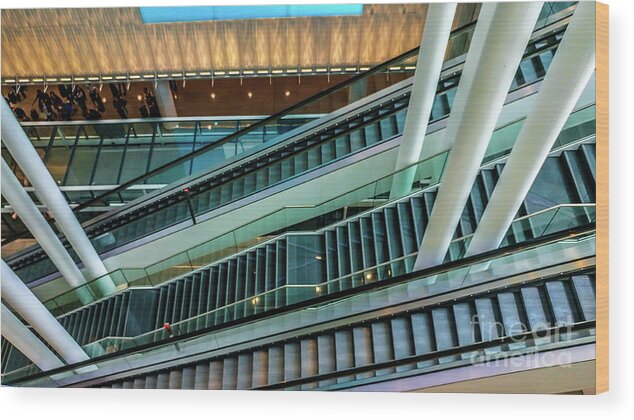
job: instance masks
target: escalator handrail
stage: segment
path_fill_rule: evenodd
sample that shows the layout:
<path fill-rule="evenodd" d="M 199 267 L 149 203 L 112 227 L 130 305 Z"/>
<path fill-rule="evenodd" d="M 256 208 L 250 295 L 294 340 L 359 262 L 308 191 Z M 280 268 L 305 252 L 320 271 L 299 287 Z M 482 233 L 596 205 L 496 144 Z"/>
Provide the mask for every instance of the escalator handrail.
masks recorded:
<path fill-rule="evenodd" d="M 480 351 L 490 348 L 538 337 L 548 337 L 596 328 L 596 320 L 590 320 L 564 325 L 558 325 L 550 328 L 534 329 L 520 333 L 465 345 L 458 345 L 447 349 L 431 351 L 427 353 L 389 360 L 384 362 L 377 362 L 362 366 L 348 368 L 301 378 L 293 379 L 249 389 L 262 390 L 277 390 L 304 384 L 338 378 L 344 376 L 350 376 L 408 365 L 434 360 L 444 357 Z M 567 346 L 573 346 L 576 344 L 563 341 L 556 341 Z"/>
<path fill-rule="evenodd" d="M 418 278 L 427 277 L 465 266 L 474 265 L 493 258 L 497 255 L 505 255 L 544 245 L 577 236 L 582 236 L 596 232 L 596 222 L 591 223 L 522 242 L 460 259 L 417 271 L 413 271 L 384 281 L 372 283 L 284 306 L 262 313 L 221 324 L 209 327 L 130 348 L 98 356 L 91 359 L 67 365 L 47 371 L 17 379 L 11 385 L 47 377 L 70 370 L 74 370 L 86 366 L 127 355 L 141 352 L 145 350 L 175 343 L 184 339 L 191 339 L 211 332 L 229 328 L 241 324 L 252 322 L 256 319 L 270 317 L 293 311 L 298 309 L 328 302 L 351 296 L 355 294 L 396 285 Z"/>
<path fill-rule="evenodd" d="M 149 171 L 142 175 L 132 179 L 73 208 L 73 212 L 78 212 L 96 203 L 101 202 L 104 198 L 122 191 L 133 185 L 137 184 L 144 180 L 160 173 L 181 163 L 189 160 L 223 144 L 227 143 L 236 138 L 241 137 L 247 133 L 270 123 L 283 117 L 344 87 L 375 73 L 387 68 L 393 64 L 413 56 L 418 53 L 420 47 L 416 47 L 372 68 L 366 72 L 360 73 L 352 77 L 299 102 L 281 111 L 240 130 L 233 133 L 215 142 L 206 145 L 196 150 Z"/>

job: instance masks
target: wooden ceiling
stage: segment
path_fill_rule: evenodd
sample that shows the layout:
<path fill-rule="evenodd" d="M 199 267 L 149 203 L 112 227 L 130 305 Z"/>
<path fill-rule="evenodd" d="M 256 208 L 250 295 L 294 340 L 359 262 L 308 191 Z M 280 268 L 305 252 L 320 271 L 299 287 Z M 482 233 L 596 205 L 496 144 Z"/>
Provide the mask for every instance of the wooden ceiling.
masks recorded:
<path fill-rule="evenodd" d="M 363 65 L 379 63 L 417 46 L 420 41 L 427 8 L 426 4 L 365 4 L 362 16 L 321 17 L 151 24 L 142 23 L 138 8 L 64 9 L 6 9 L 2 11 L 1 23 L 2 49 L 2 76 L 45 76 L 118 74 L 152 72 L 284 68 L 328 66 Z"/>

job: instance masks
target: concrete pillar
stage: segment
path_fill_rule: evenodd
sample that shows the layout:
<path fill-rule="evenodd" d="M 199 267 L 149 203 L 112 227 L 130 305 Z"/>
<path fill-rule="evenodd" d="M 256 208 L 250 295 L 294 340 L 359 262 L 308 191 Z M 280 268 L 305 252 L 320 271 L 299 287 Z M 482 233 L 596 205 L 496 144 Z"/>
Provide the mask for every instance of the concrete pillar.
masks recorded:
<path fill-rule="evenodd" d="M 559 46 L 516 141 L 467 251 L 467 256 L 477 254 L 495 249 L 499 246 L 547 157 L 564 125 L 587 84 L 591 78 L 595 68 L 595 6 L 593 2 L 580 2 Z"/>
<path fill-rule="evenodd" d="M 414 266 L 416 270 L 442 264 L 468 198 L 513 79 L 522 57 L 542 6 L 542 2 L 519 2 L 515 3 L 484 3 L 472 39 L 445 132 L 448 144 L 452 145 L 430 219 Z"/>
<path fill-rule="evenodd" d="M 50 211 L 62 231 L 82 261 L 92 279 L 104 276 L 108 273 L 107 270 L 61 192 L 6 102 L 1 100 L 1 136 L 5 145 L 33 186 L 38 196 Z M 108 277 L 104 277 L 99 283 L 99 289 L 105 295 L 112 293 L 117 290 L 114 284 Z"/>
<path fill-rule="evenodd" d="M 164 80 L 162 81 L 158 81 L 155 85 L 155 90 L 156 98 L 159 108 L 161 112 L 161 117 L 166 118 L 177 117 L 176 108 L 173 95 L 169 85 L 169 81 Z"/>
<path fill-rule="evenodd" d="M 416 166 L 411 166 L 420 160 L 423 144 L 435 97 L 456 8 L 456 3 L 438 3 L 429 5 L 425 22 L 416 68 L 402 140 L 400 147 L 395 170 L 400 172 L 394 175 L 389 199 L 396 199 L 409 193 L 417 171 Z"/>
<path fill-rule="evenodd" d="M 64 366 L 63 362 L 47 347 L 3 304 L 1 304 L 1 323 L 2 335 L 18 350 L 23 354 L 43 371 L 46 371 Z"/>
<path fill-rule="evenodd" d="M 3 260 L 1 260 L 1 275 L 2 277 L 1 288 L 2 299 L 8 303 L 32 328 L 36 330 L 41 337 L 52 346 L 55 350 L 67 363 L 72 364 L 90 359 L 87 355 L 72 337 L 24 284 Z"/>
<path fill-rule="evenodd" d="M 2 160 L 1 181 L 2 194 L 43 249 L 58 269 L 66 281 L 72 288 L 76 288 L 87 283 L 82 274 L 60 240 L 21 185 L 3 158 Z M 78 292 L 82 303 L 87 304 L 93 300 L 88 290 L 82 290 Z"/>

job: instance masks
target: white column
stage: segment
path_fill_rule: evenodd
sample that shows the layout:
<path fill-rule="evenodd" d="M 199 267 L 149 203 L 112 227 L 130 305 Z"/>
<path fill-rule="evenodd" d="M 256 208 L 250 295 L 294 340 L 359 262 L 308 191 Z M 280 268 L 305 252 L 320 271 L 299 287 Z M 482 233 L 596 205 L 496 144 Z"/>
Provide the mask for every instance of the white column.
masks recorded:
<path fill-rule="evenodd" d="M 29 230 L 58 269 L 66 281 L 73 288 L 77 288 L 87 282 L 73 260 L 53 230 L 46 221 L 44 217 L 23 188 L 3 158 L 2 160 L 1 181 L 2 194 Z M 83 290 L 78 293 L 82 303 L 86 304 L 92 301 L 91 294 L 87 290 Z"/>
<path fill-rule="evenodd" d="M 50 211 L 62 231 L 84 264 L 91 278 L 97 278 L 107 275 L 107 270 L 61 192 L 6 102 L 1 100 L 1 136 L 5 145 L 33 186 L 38 196 Z M 112 280 L 106 277 L 99 281 L 100 291 L 104 294 L 113 293 L 116 289 Z"/>
<path fill-rule="evenodd" d="M 390 200 L 409 194 L 416 172 L 416 166 L 409 167 L 419 161 L 423 147 L 424 140 L 436 93 L 456 8 L 456 3 L 435 3 L 429 5 L 419 52 L 403 134 L 395 170 L 400 172 L 394 175 L 390 196 Z"/>
<path fill-rule="evenodd" d="M 177 117 L 177 114 L 173 95 L 168 81 L 162 80 L 164 81 L 158 81 L 155 86 L 156 87 L 155 91 L 157 103 L 161 112 L 161 117 L 165 117 L 168 118 L 173 117 Z"/>
<path fill-rule="evenodd" d="M 445 132 L 448 144 L 452 145 L 432 212 L 415 264 L 414 269 L 421 269 L 442 263 L 462 213 L 513 79 L 520 62 L 542 6 L 542 2 L 520 2 L 516 3 L 484 3 L 472 39 Z"/>
<path fill-rule="evenodd" d="M 1 260 L 1 275 L 2 277 L 1 288 L 2 299 L 6 301 L 31 327 L 35 329 L 42 338 L 52 346 L 55 350 L 64 360 L 70 364 L 76 363 L 90 359 L 87 355 L 71 336 L 17 276 L 3 260 Z"/>
<path fill-rule="evenodd" d="M 63 362 L 30 331 L 4 304 L 1 304 L 1 323 L 2 335 L 18 350 L 23 354 L 43 371 L 46 371 L 64 366 Z"/>
<path fill-rule="evenodd" d="M 595 2 L 580 2 L 559 46 L 521 130 L 471 242 L 466 255 L 473 255 L 495 249 L 499 246 L 549 153 L 555 141 L 587 84 L 591 78 L 595 68 Z"/>

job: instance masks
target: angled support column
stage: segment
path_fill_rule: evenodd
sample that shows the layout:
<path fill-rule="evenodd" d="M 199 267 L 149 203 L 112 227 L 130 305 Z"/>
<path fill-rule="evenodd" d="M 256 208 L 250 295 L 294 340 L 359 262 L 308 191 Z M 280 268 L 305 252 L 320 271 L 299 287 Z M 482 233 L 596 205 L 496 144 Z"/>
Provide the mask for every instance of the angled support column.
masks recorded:
<path fill-rule="evenodd" d="M 107 275 L 107 270 L 52 177 L 12 112 L 6 101 L 1 100 L 1 137 L 5 145 L 33 186 L 38 196 L 50 211 L 65 236 L 71 244 L 88 271 L 92 279 Z M 111 279 L 104 277 L 99 283 L 100 291 L 105 294 L 113 293 L 117 289 Z"/>
<path fill-rule="evenodd" d="M 2 194 L 40 245 L 58 269 L 66 281 L 73 288 L 77 288 L 87 282 L 73 260 L 55 233 L 21 185 L 3 158 L 1 164 L 1 184 Z M 92 301 L 90 293 L 86 290 L 78 296 L 84 304 Z"/>
<path fill-rule="evenodd" d="M 63 362 L 30 331 L 4 304 L 1 304 L 1 325 L 2 335 L 16 348 L 43 371 L 46 371 L 64 366 Z"/>
<path fill-rule="evenodd" d="M 90 359 L 87 355 L 72 337 L 24 284 L 3 260 L 1 260 L 1 275 L 2 277 L 1 288 L 2 299 L 6 301 L 31 327 L 35 329 L 42 338 L 51 345 L 60 356 L 69 364 L 81 362 Z"/>
<path fill-rule="evenodd" d="M 595 6 L 593 2 L 580 2 L 558 48 L 554 58 L 542 83 L 532 108 L 529 112 L 470 244 L 466 255 L 473 255 L 495 249 L 499 246 L 556 140 L 593 73 L 595 68 L 595 34 L 594 30 Z"/>
<path fill-rule="evenodd" d="M 396 199 L 409 193 L 416 174 L 417 167 L 410 166 L 419 161 L 423 147 L 424 140 L 436 93 L 456 8 L 456 3 L 435 3 L 429 5 L 425 22 L 409 103 L 403 134 L 395 169 L 398 173 L 394 175 L 389 199 Z"/>
<path fill-rule="evenodd" d="M 155 91 L 157 103 L 161 113 L 161 117 L 166 118 L 170 118 L 177 117 L 177 113 L 173 95 L 168 81 L 158 81 L 155 85 Z M 169 130 L 177 129 L 180 125 L 176 122 L 163 123 L 163 127 Z"/>
<path fill-rule="evenodd" d="M 442 263 L 457 226 L 488 145 L 512 81 L 520 62 L 542 6 L 542 2 L 520 2 L 516 3 L 485 3 L 482 7 L 465 63 L 451 113 L 444 133 L 452 148 L 448 157 L 442 180 L 414 267 L 417 270 Z"/>

